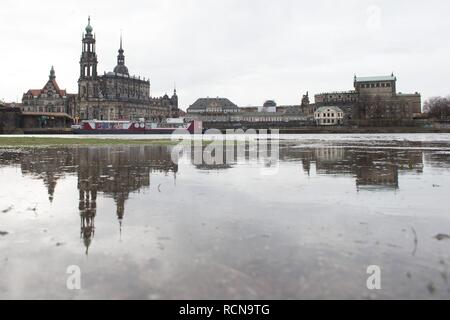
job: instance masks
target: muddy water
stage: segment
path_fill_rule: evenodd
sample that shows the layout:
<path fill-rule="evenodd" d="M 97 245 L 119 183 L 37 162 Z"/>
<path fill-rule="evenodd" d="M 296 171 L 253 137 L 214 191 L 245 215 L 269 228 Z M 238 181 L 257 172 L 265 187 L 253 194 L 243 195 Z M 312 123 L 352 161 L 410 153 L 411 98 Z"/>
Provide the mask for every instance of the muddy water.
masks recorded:
<path fill-rule="evenodd" d="M 170 146 L 92 147 L 0 149 L 0 298 L 109 299 L 129 298 L 134 299 L 392 299 L 405 298 L 450 299 L 450 209 L 450 139 L 447 135 L 362 137 L 336 136 L 281 140 L 278 160 L 232 158 L 224 165 L 196 163 L 190 154 L 177 164 L 172 163 Z M 367 268 L 373 265 L 381 267 L 381 290 L 369 290 Z M 68 266 L 77 266 L 81 272 L 81 290 L 68 290 Z"/>

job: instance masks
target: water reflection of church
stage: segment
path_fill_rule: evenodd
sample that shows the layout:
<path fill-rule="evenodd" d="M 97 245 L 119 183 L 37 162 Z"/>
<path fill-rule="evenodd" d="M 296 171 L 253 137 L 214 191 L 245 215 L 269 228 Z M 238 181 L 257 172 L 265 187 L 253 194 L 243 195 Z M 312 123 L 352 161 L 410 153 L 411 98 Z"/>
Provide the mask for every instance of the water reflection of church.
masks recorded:
<path fill-rule="evenodd" d="M 125 203 L 128 199 L 131 193 L 150 187 L 150 178 L 151 172 L 174 172 L 174 178 L 178 170 L 178 166 L 172 163 L 167 147 L 135 146 L 136 147 L 114 148 L 102 148 L 78 149 L 75 153 L 76 162 L 79 166 L 77 171 L 78 175 L 79 202 L 79 206 L 81 221 L 81 235 L 85 242 L 86 247 L 88 248 L 95 231 L 96 201 L 99 192 L 114 199 L 116 206 L 116 215 L 121 228 L 125 212 Z"/>
<path fill-rule="evenodd" d="M 49 200 L 53 202 L 55 189 L 59 179 L 67 175 L 77 176 L 79 196 L 80 233 L 87 251 L 95 234 L 95 221 L 97 214 L 97 199 L 99 194 L 115 200 L 117 223 L 121 227 L 125 214 L 126 203 L 131 194 L 150 187 L 152 172 L 173 174 L 175 179 L 179 167 L 171 161 L 171 149 L 167 146 L 118 146 L 114 147 L 92 147 L 31 149 L 24 152 L 0 152 L 0 165 L 20 165 L 23 174 L 42 180 L 47 188 Z M 281 161 L 300 163 L 305 173 L 323 175 L 346 176 L 355 178 L 357 189 L 376 189 L 397 190 L 399 186 L 399 175 L 405 172 L 419 174 L 423 172 L 424 159 L 431 163 L 450 163 L 447 155 L 441 157 L 435 154 L 427 153 L 417 149 L 377 149 L 326 147 L 309 147 L 303 148 L 281 147 L 279 155 Z M 233 169 L 233 163 L 229 163 L 226 167 L 220 166 L 196 165 L 197 170 Z"/>
<path fill-rule="evenodd" d="M 107 197 L 114 199 L 116 206 L 116 215 L 121 228 L 124 217 L 126 201 L 132 193 L 149 188 L 151 183 L 151 172 L 174 173 L 174 179 L 179 168 L 171 160 L 170 153 L 167 146 L 133 146 L 129 147 L 115 147 L 60 149 L 30 150 L 31 154 L 17 155 L 16 160 L 20 161 L 23 174 L 30 175 L 43 180 L 49 195 L 49 200 L 53 201 L 55 189 L 58 180 L 66 174 L 77 174 L 79 195 L 80 232 L 87 251 L 95 234 L 95 220 L 97 213 L 97 195 L 100 193 Z"/>

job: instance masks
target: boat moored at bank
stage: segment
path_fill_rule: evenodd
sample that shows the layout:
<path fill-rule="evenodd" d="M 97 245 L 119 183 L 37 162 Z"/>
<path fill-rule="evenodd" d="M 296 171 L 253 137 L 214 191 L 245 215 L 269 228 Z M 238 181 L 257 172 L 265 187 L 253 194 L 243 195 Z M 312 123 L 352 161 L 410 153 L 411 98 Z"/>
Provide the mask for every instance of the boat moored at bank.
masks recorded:
<path fill-rule="evenodd" d="M 183 132 L 188 132 L 191 134 L 202 134 L 203 130 L 202 121 L 193 121 L 185 124 L 183 121 L 168 121 L 164 123 L 153 123 L 141 121 L 115 121 L 93 120 L 86 120 L 77 125 L 73 125 L 72 128 L 74 134 L 172 134 L 177 131 L 181 133 Z"/>

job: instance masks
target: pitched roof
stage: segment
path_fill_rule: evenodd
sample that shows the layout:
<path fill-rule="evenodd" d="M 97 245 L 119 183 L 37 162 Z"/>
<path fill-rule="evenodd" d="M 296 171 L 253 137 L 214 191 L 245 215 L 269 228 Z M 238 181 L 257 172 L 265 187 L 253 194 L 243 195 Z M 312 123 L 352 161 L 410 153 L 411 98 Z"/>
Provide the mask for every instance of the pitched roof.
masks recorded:
<path fill-rule="evenodd" d="M 229 99 L 225 98 L 199 98 L 194 104 L 189 107 L 192 110 L 203 110 L 213 106 L 215 107 L 219 107 L 223 109 L 231 109 L 238 108 L 238 106 L 231 102 Z"/>
<path fill-rule="evenodd" d="M 40 89 L 30 89 L 27 93 L 27 94 L 31 94 L 34 97 L 36 97 L 40 95 L 42 90 Z"/>
<path fill-rule="evenodd" d="M 327 112 L 328 110 L 332 110 L 332 111 L 340 113 L 343 113 L 342 109 L 338 107 L 334 106 L 323 106 L 325 107 L 321 107 L 316 110 L 316 112 Z"/>
<path fill-rule="evenodd" d="M 47 88 L 50 86 L 54 88 L 55 92 L 61 96 L 62 97 L 66 96 L 67 94 L 66 90 L 61 90 L 56 80 L 49 80 L 46 84 L 43 89 L 32 89 L 28 90 L 27 94 L 31 94 L 34 97 L 39 97 L 41 94 L 46 93 L 48 92 Z"/>

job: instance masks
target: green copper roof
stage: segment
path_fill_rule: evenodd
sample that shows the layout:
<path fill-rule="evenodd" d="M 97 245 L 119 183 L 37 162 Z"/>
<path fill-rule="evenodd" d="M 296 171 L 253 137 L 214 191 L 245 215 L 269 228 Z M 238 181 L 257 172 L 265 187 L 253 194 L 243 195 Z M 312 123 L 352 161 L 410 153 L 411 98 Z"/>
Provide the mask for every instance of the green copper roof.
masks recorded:
<path fill-rule="evenodd" d="M 396 79 L 396 77 L 392 75 L 390 76 L 381 76 L 363 77 L 355 77 L 355 82 L 366 82 L 383 81 L 395 81 Z"/>
<path fill-rule="evenodd" d="M 86 30 L 87 33 L 92 33 L 93 29 L 90 23 L 90 16 L 88 19 L 88 25 L 87 25 L 85 30 Z"/>

